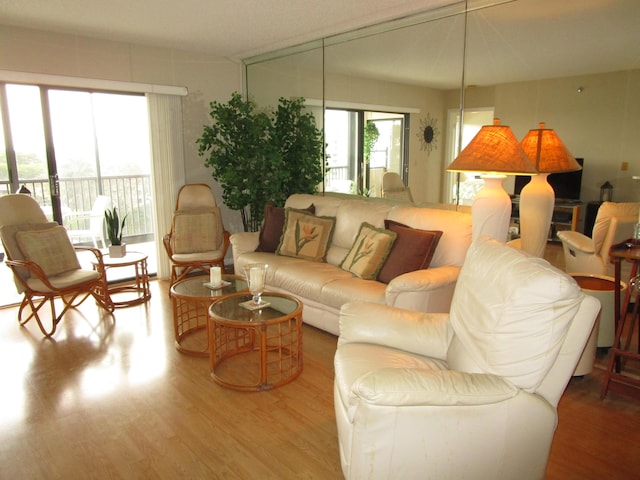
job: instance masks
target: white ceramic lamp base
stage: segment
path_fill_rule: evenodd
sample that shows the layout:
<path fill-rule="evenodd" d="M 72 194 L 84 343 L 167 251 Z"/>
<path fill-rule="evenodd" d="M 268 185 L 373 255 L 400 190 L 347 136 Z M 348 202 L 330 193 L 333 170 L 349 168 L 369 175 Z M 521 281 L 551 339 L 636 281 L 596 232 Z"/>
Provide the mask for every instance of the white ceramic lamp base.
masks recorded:
<path fill-rule="evenodd" d="M 543 257 L 548 239 L 549 231 L 555 203 L 555 194 L 552 188 L 547 181 L 548 173 L 542 173 L 533 176 L 530 182 L 521 190 L 519 207 L 520 211 L 520 225 L 521 247 L 522 250 L 536 257 Z"/>
<path fill-rule="evenodd" d="M 484 186 L 478 193 L 473 201 L 472 210 L 472 229 L 473 227 L 472 239 L 474 240 L 480 236 L 489 236 L 501 242 L 506 242 L 507 238 L 511 215 L 511 199 L 503 187 L 502 183 L 506 177 L 503 175 L 486 175 L 482 177 L 484 181 Z"/>

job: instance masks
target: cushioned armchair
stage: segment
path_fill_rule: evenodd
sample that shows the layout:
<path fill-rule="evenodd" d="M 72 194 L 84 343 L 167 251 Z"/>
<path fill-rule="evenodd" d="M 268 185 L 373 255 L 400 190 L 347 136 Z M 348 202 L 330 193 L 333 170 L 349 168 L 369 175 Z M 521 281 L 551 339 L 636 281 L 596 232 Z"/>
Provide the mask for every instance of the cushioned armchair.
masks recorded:
<path fill-rule="evenodd" d="M 409 187 L 405 186 L 399 174 L 394 172 L 388 172 L 383 175 L 382 184 L 382 197 L 396 201 L 403 202 L 413 203 L 413 198 Z"/>
<path fill-rule="evenodd" d="M 532 258 L 516 249 L 486 238 L 479 238 L 471 247 L 459 278 L 449 314 L 422 313 L 371 303 L 348 303 L 341 310 L 341 330 L 335 357 L 335 377 L 334 396 L 342 468 L 346 479 L 503 479 L 544 478 L 547 460 L 557 421 L 557 404 L 573 372 L 594 324 L 600 305 L 595 298 L 584 295 L 572 278 L 540 259 Z"/>
<path fill-rule="evenodd" d="M 576 231 L 562 231 L 557 233 L 562 242 L 566 267 L 566 272 L 575 272 L 614 276 L 614 268 L 609 259 L 609 251 L 612 246 L 632 237 L 634 232 L 634 226 L 638 221 L 640 203 L 623 203 L 605 202 L 599 207 L 594 225 L 591 238 Z"/>
<path fill-rule="evenodd" d="M 170 233 L 164 236 L 163 242 L 172 265 L 170 279 L 171 286 L 178 281 L 186 277 L 190 272 L 200 270 L 207 271 L 212 266 L 220 266 L 224 273 L 224 260 L 229 244 L 230 234 L 223 227 L 220 210 L 217 205 L 211 188 L 205 184 L 188 184 L 181 187 L 178 195 Z"/>
<path fill-rule="evenodd" d="M 106 305 L 100 291 L 104 269 L 101 252 L 95 248 L 73 247 L 66 230 L 55 222 L 49 222 L 36 201 L 28 195 L 17 194 L 0 197 L 0 237 L 7 255 L 7 265 L 12 269 L 18 292 L 24 294 L 18 313 L 18 320 L 22 326 L 34 318 L 42 332 L 46 336 L 54 335 L 57 326 L 69 308 L 75 308 L 89 296 L 93 297 L 99 306 L 108 311 L 113 311 L 113 307 Z M 88 249 L 96 258 L 97 270 L 82 269 L 75 251 Z M 58 312 L 56 308 L 56 301 L 62 302 L 63 308 Z M 46 313 L 45 305 L 49 305 L 50 313 Z M 25 315 L 25 308 L 29 313 Z"/>

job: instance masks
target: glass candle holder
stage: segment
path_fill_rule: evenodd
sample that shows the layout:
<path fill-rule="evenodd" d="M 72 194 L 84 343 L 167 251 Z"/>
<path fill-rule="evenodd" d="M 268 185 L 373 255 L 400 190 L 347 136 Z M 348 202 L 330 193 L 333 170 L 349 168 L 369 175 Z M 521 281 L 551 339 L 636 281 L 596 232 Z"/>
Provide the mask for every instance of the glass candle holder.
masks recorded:
<path fill-rule="evenodd" d="M 244 267 L 244 271 L 249 290 L 253 297 L 252 302 L 256 305 L 261 305 L 261 296 L 264 290 L 266 273 L 268 266 L 267 264 L 257 263 L 249 264 Z"/>

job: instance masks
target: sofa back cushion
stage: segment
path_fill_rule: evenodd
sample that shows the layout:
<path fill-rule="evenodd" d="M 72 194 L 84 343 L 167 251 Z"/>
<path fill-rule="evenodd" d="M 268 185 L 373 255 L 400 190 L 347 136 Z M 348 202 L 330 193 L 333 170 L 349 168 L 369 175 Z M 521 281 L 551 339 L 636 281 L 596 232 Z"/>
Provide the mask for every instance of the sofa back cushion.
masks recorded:
<path fill-rule="evenodd" d="M 336 215 L 336 224 L 332 242 L 327 257 L 327 261 L 337 266 L 344 260 L 354 243 L 359 232 L 360 227 L 363 223 L 367 223 L 376 228 L 383 228 L 385 219 L 392 206 L 388 204 L 363 200 L 353 200 L 350 199 L 342 201 L 337 210 Z"/>
<path fill-rule="evenodd" d="M 287 199 L 284 206 L 287 207 L 301 210 L 306 208 L 313 204 L 315 210 L 315 214 L 319 216 L 336 217 L 338 206 L 342 203 L 343 199 L 337 197 L 325 196 L 320 194 L 316 195 L 308 194 L 292 194 Z"/>
<path fill-rule="evenodd" d="M 448 353 L 448 361 L 450 369 L 478 373 L 489 373 L 504 377 L 520 388 L 533 392 L 542 381 L 556 360 L 570 324 L 578 310 L 583 294 L 575 281 L 568 275 L 552 266 L 545 260 L 529 256 L 521 251 L 486 237 L 481 237 L 472 244 L 460 274 L 452 302 L 450 318 L 455 335 Z"/>
<path fill-rule="evenodd" d="M 431 261 L 431 266 L 436 267 L 445 265 L 462 266 L 465 260 L 466 253 L 471 243 L 472 235 L 471 214 L 441 209 L 418 207 L 407 205 L 395 205 L 388 214 L 389 219 L 416 229 L 441 231 L 443 232 Z"/>

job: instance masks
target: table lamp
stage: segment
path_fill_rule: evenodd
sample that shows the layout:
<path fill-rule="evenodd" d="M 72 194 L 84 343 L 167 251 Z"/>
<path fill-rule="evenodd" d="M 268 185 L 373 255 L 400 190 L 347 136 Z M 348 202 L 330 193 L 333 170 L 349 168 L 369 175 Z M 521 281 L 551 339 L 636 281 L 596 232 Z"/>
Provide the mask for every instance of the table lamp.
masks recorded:
<path fill-rule="evenodd" d="M 500 124 L 500 120 L 496 118 L 493 125 L 485 125 L 446 169 L 450 172 L 480 172 L 485 186 L 477 193 L 472 205 L 472 240 L 482 235 L 487 235 L 503 242 L 507 240 L 508 229 L 511 216 L 511 199 L 504 189 L 502 184 L 506 175 L 531 174 L 537 173 L 535 168 L 508 126 Z"/>
<path fill-rule="evenodd" d="M 553 188 L 549 185 L 547 178 L 550 173 L 555 173 L 575 171 L 582 168 L 565 146 L 553 129 L 546 129 L 544 123 L 540 123 L 539 128 L 530 130 L 521 142 L 522 148 L 535 165 L 538 175 L 532 176 L 531 180 L 522 190 L 520 194 L 520 223 L 521 249 L 535 256 L 543 257 L 548 237 L 555 201 L 555 194 Z"/>

